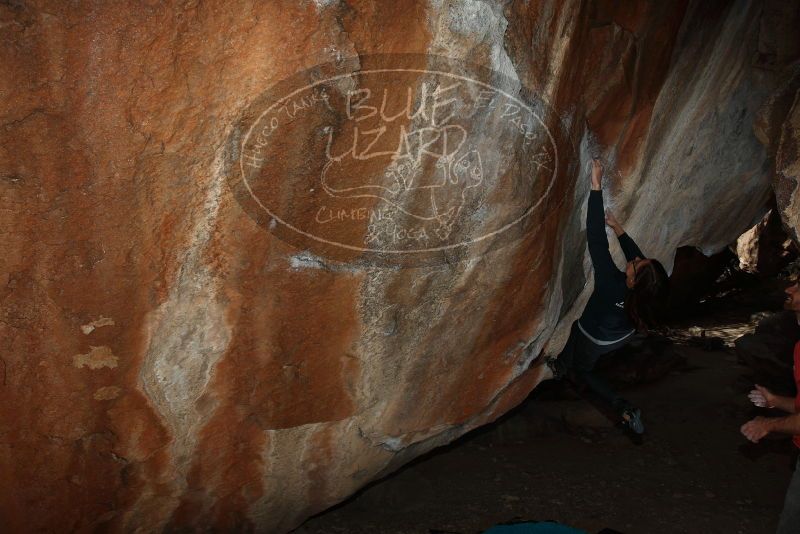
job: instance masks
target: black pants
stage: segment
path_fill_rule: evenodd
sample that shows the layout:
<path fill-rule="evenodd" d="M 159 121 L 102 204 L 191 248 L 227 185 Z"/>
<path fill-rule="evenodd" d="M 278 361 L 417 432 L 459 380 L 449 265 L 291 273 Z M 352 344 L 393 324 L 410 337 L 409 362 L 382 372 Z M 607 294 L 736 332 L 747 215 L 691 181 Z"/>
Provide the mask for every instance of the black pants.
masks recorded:
<path fill-rule="evenodd" d="M 628 343 L 634 336 L 632 335 L 611 345 L 599 345 L 595 343 L 582 333 L 576 320 L 572 325 L 568 341 L 559 357 L 553 362 L 555 375 L 559 378 L 567 378 L 575 384 L 586 387 L 604 402 L 617 412 L 630 405 L 616 394 L 605 379 L 593 372 L 597 360 L 603 355 L 620 348 Z"/>

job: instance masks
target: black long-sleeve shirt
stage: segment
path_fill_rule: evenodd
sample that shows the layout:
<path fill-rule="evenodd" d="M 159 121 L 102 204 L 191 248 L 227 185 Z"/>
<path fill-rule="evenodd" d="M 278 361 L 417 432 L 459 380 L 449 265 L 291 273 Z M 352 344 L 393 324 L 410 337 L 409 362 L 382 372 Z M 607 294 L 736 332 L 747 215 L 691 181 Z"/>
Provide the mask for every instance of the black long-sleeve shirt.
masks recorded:
<path fill-rule="evenodd" d="M 633 334 L 635 329 L 624 308 L 625 295 L 627 290 L 625 273 L 618 269 L 612 259 L 606 234 L 602 191 L 592 189 L 589 196 L 587 215 L 587 242 L 594 270 L 594 290 L 582 315 L 579 320 L 579 326 L 584 333 L 596 343 L 604 345 L 619 341 Z M 627 260 L 631 261 L 636 257 L 645 258 L 644 254 L 626 232 L 617 237 Z"/>

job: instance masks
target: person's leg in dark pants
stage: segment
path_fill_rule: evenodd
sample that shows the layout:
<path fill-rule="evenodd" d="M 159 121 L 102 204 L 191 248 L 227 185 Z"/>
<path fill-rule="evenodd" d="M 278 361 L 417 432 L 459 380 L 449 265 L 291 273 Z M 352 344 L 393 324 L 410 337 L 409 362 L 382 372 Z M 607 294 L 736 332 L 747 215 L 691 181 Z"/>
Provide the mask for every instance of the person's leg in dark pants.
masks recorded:
<path fill-rule="evenodd" d="M 576 382 L 588 388 L 595 396 L 608 405 L 615 408 L 622 400 L 616 392 L 612 389 L 610 385 L 603 377 L 596 374 L 591 370 L 580 370 L 576 369 L 573 379 Z"/>
<path fill-rule="evenodd" d="M 786 493 L 783 509 L 781 513 L 777 530 L 777 534 L 797 534 L 800 530 L 800 457 L 798 457 L 795 470 Z"/>
<path fill-rule="evenodd" d="M 609 345 L 599 345 L 594 343 L 581 332 L 576 321 L 572 325 L 569 338 L 564 348 L 557 358 L 548 358 L 545 362 L 552 372 L 552 378 L 561 379 L 566 377 L 576 386 L 588 388 L 609 411 L 622 418 L 624 423 L 637 434 L 643 433 L 644 429 L 640 416 L 640 411 L 618 395 L 611 387 L 605 379 L 592 372 L 599 357 L 623 346 L 628 343 L 628 339 Z"/>
<path fill-rule="evenodd" d="M 617 344 L 609 346 L 602 346 L 594 344 L 580 331 L 576 320 L 572 325 L 568 340 L 558 357 L 551 361 L 553 371 L 556 378 L 569 378 L 574 384 L 587 387 L 608 404 L 612 404 L 618 397 L 605 380 L 591 373 L 598 358 L 602 355 L 617 347 Z"/>
<path fill-rule="evenodd" d="M 593 372 L 598 359 L 603 355 L 614 350 L 623 343 L 603 346 L 595 344 L 579 331 L 576 342 L 569 377 L 577 384 L 586 387 L 602 401 L 612 407 L 619 397 L 606 380 Z"/>
<path fill-rule="evenodd" d="M 597 360 L 605 353 L 602 348 L 594 344 L 587 340 L 589 342 L 582 342 L 577 344 L 570 371 L 569 378 L 577 385 L 582 386 L 587 388 L 604 403 L 613 406 L 619 397 L 606 380 L 593 372 Z"/>
<path fill-rule="evenodd" d="M 586 387 L 603 405 L 616 415 L 622 418 L 624 423 L 637 434 L 643 433 L 644 429 L 641 419 L 639 410 L 626 400 L 618 395 L 603 377 L 594 372 L 594 368 L 598 359 L 602 356 L 620 348 L 628 343 L 629 338 L 610 345 L 597 345 L 581 333 L 577 340 L 573 351 L 572 364 L 569 376 L 573 383 Z"/>

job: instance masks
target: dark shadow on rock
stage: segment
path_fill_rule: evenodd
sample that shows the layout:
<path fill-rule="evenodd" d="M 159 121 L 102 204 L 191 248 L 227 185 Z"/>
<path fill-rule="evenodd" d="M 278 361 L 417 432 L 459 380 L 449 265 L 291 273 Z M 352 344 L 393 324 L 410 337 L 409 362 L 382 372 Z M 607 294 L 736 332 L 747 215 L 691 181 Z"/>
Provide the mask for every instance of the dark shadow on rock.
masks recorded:
<path fill-rule="evenodd" d="M 765 315 L 758 323 L 753 333 L 744 335 L 735 342 L 735 348 L 738 362 L 750 369 L 753 382 L 767 387 L 778 394 L 792 396 L 796 393 L 793 376 L 793 348 L 795 343 L 800 337 L 800 327 L 797 323 L 794 313 L 786 311 Z"/>

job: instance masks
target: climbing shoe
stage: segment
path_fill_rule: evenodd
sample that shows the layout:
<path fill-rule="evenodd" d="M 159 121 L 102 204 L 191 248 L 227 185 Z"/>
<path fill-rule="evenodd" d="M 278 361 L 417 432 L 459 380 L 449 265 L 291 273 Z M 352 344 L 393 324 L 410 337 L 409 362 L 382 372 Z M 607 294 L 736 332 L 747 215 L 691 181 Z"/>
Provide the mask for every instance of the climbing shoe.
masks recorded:
<path fill-rule="evenodd" d="M 622 414 L 623 425 L 630 429 L 630 430 L 636 434 L 644 434 L 644 427 L 641 418 L 641 410 L 633 407 L 627 407 Z"/>

